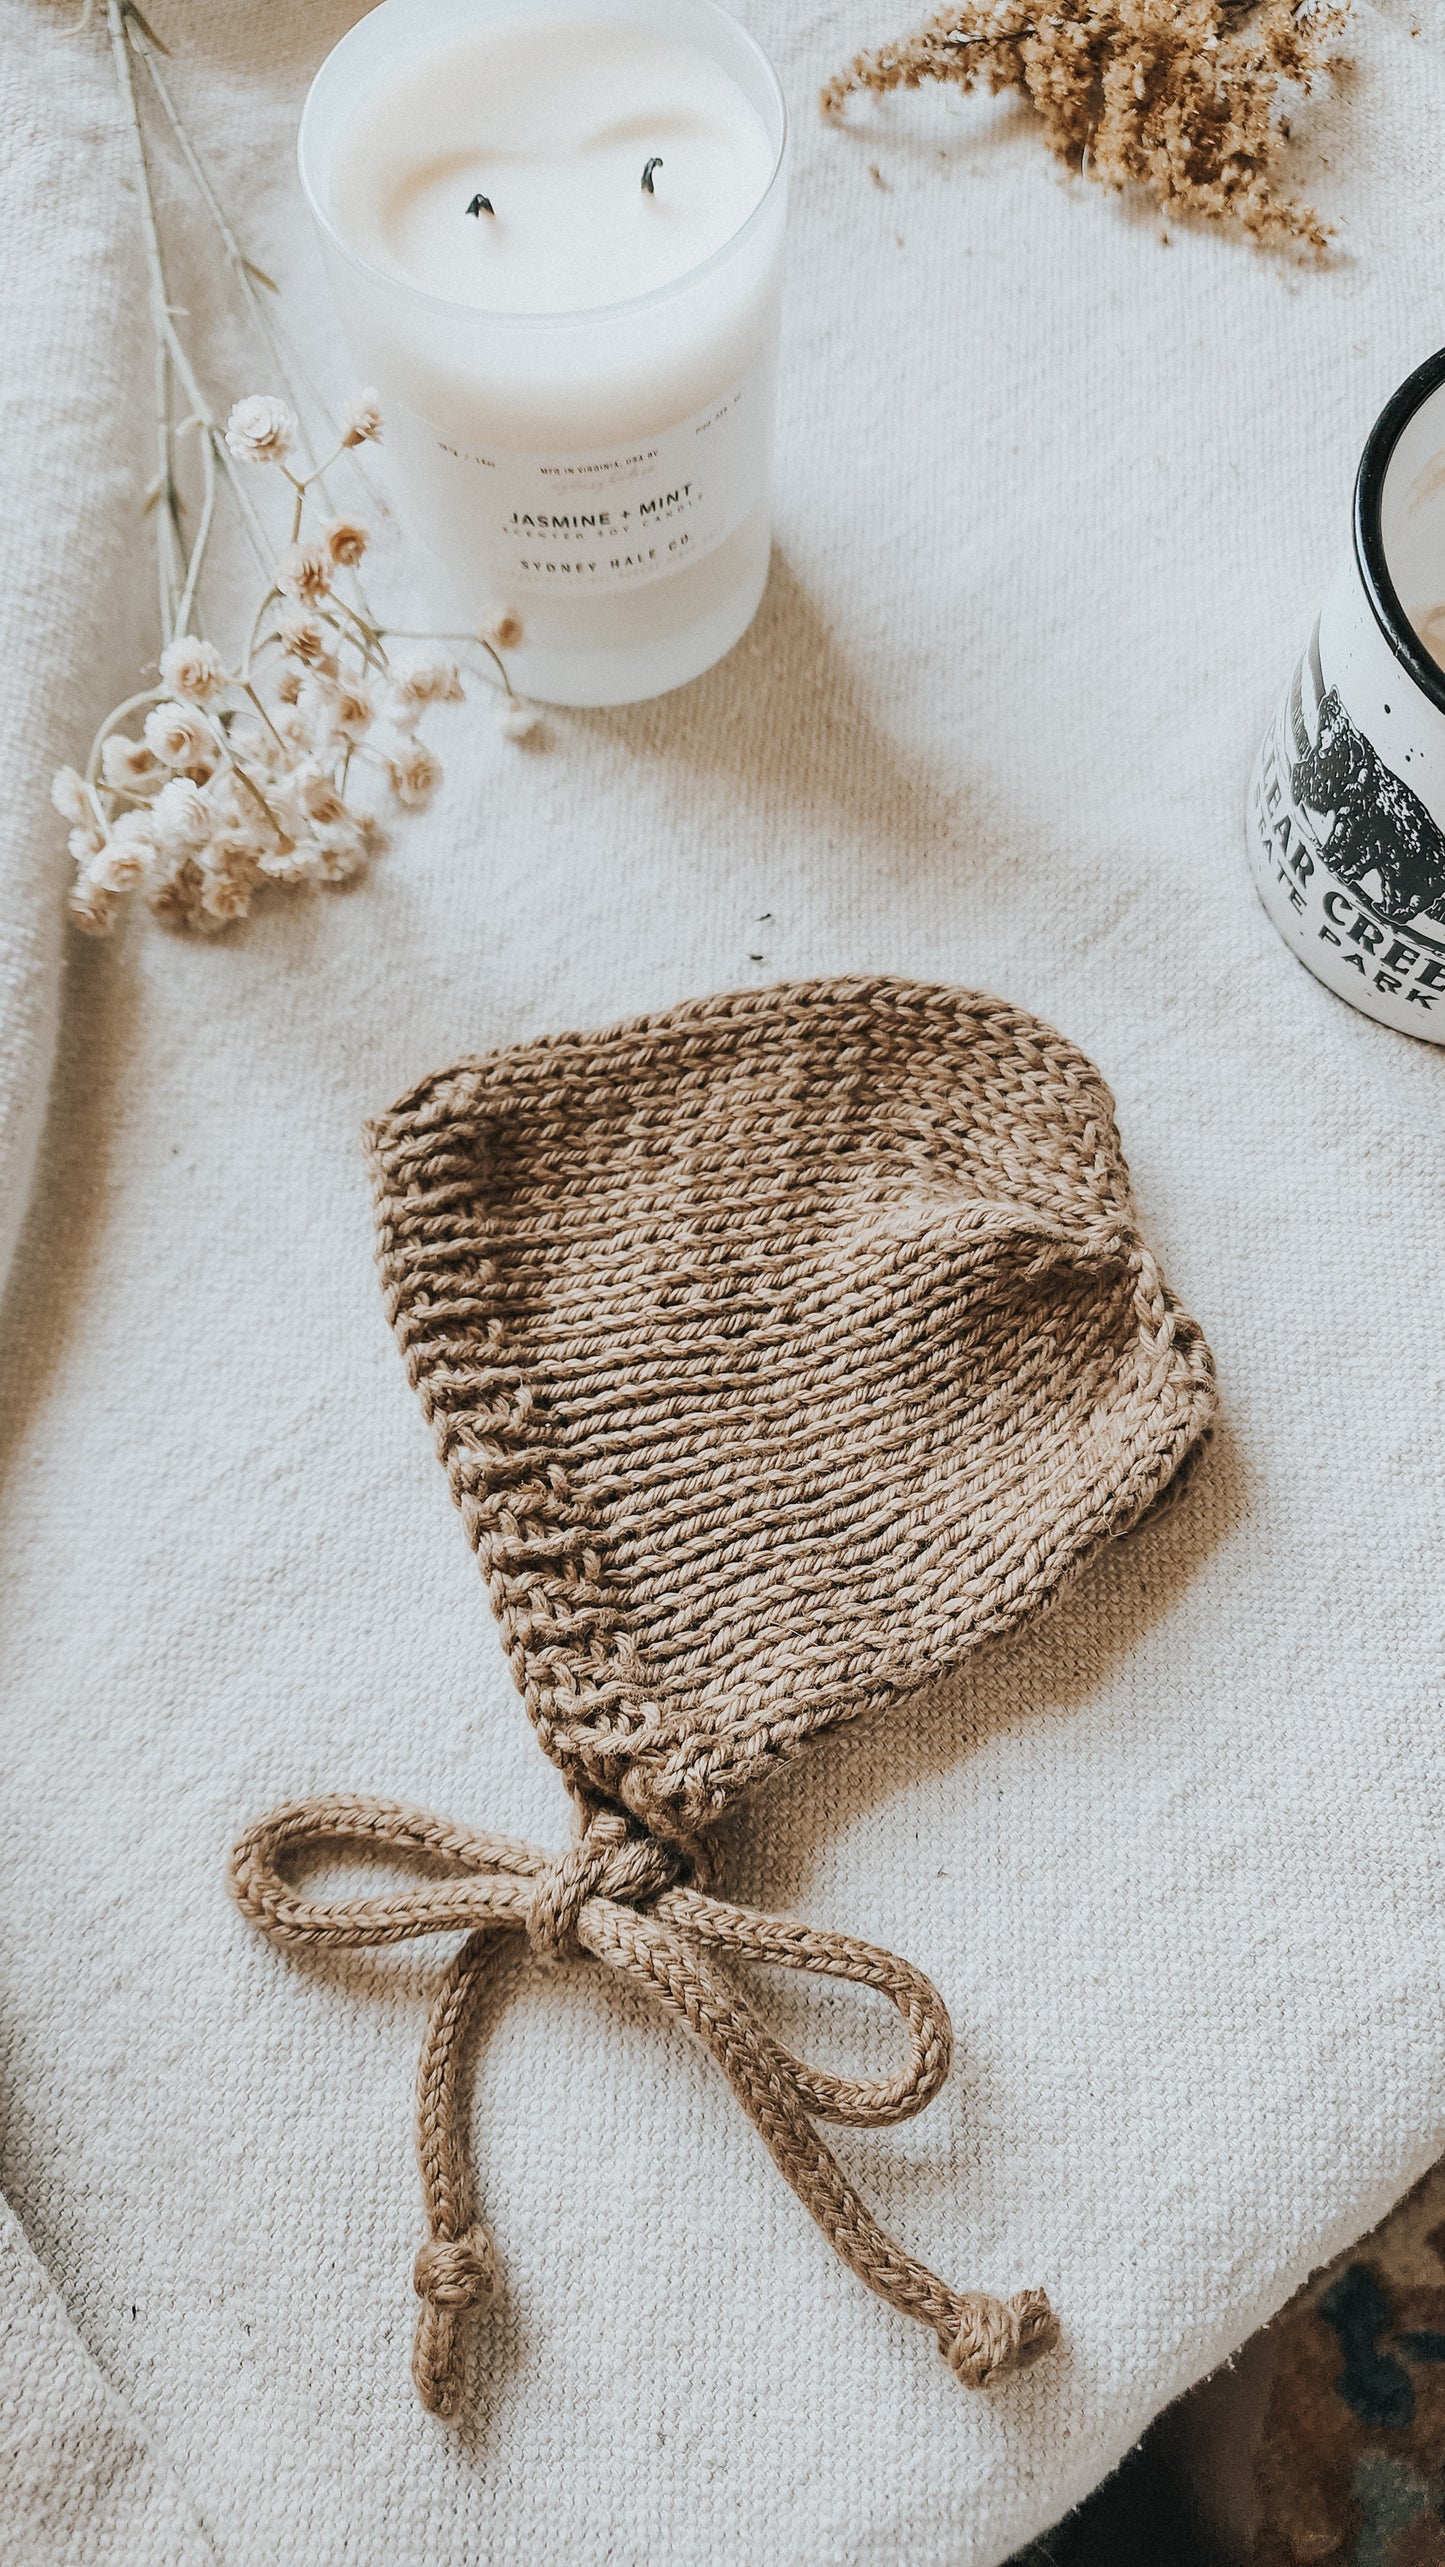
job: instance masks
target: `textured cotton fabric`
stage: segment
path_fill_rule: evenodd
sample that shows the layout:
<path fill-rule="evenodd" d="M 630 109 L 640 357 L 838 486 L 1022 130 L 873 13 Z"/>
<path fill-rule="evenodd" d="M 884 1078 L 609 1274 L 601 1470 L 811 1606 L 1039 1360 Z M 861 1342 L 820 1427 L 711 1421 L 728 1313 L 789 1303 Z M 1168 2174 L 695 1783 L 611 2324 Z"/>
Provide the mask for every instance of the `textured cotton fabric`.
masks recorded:
<path fill-rule="evenodd" d="M 192 2515 L 227 2567 L 565 2559 L 579 2567 L 993 2567 L 1101 2476 L 1164 2401 L 1217 2362 L 1445 2146 L 1440 1723 L 1440 1056 L 1351 1014 L 1298 969 L 1251 898 L 1241 816 L 1252 754 L 1343 547 L 1357 450 L 1383 399 L 1439 337 L 1441 37 L 1397 0 L 1359 11 L 1358 76 L 1316 120 L 1306 183 L 1347 224 L 1345 254 L 1318 276 L 1178 232 L 1062 179 L 1013 105 L 905 99 L 843 136 L 815 123 L 815 85 L 898 13 L 748 8 L 783 69 L 798 140 L 773 583 L 757 628 L 725 666 L 671 703 L 555 721 L 549 750 L 522 756 L 465 709 L 435 729 L 448 787 L 356 895 L 270 909 L 242 937 L 189 947 L 150 931 L 70 952 L 54 1098 L 6 1321 L 1 1637 L 0 2180 L 52 2290 L 23 2327 L 66 2325 L 170 2485 L 132 2554 L 189 2567 Z M 888 1716 L 838 1729 L 757 1803 L 728 1886 L 907 1953 L 943 1990 L 958 2040 L 951 2085 L 918 2123 L 838 2142 L 872 2203 L 934 2263 L 986 2286 L 1039 2278 L 1065 2327 L 1060 2353 L 999 2394 L 969 2398 L 832 2259 L 702 2059 L 582 1968 L 516 1978 L 483 2027 L 472 2140 L 506 2267 L 478 2401 L 460 2431 L 419 2414 L 407 2379 L 418 2205 L 408 2140 L 417 2037 L 440 1955 L 282 1964 L 226 1899 L 227 1846 L 278 1798 L 350 1786 L 559 1845 L 565 1793 L 531 1737 L 377 1293 L 362 1123 L 443 1061 L 727 988 L 877 972 L 992 991 L 1066 1031 L 1115 1092 L 1144 1232 L 1217 1356 L 1222 1422 L 1186 1500 L 1101 1556 L 1048 1619 Z M 138 255 L 102 58 L 41 0 L 5 0 L 5 106 L 38 176 L 14 163 L 6 345 L 5 854 L 7 1172 L 37 1128 L 63 871 L 42 784 L 153 649 L 142 503 L 152 453 Z M 291 142 L 301 89 L 347 9 L 155 3 L 185 104 L 319 368 L 349 387 L 293 192 Z M 886 2074 L 856 1996 L 768 1993 L 809 2057 Z M 45 2561 L 43 2497 L 7 2463 L 0 2512 L 24 2565 Z M 270 382 L 218 331 L 217 396 Z M 194 222 L 177 293 L 207 311 Z M 38 2451 L 54 2386 L 26 2355 Z"/>
<path fill-rule="evenodd" d="M 0 2203 L 0 2478 L 6 2556 L 24 2567 L 136 2567 L 155 2558 L 170 2567 L 214 2567 L 215 2554 L 172 2471 L 106 2382 L 67 2316 L 61 2294 L 31 2251 L 13 2214 Z"/>

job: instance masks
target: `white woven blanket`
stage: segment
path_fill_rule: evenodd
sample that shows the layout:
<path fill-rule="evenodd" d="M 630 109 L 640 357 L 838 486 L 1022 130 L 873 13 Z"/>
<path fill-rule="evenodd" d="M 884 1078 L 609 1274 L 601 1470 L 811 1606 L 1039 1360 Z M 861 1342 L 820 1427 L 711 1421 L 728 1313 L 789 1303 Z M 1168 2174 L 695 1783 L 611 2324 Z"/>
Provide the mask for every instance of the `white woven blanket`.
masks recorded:
<path fill-rule="evenodd" d="M 368 885 L 194 947 L 145 930 L 67 955 L 49 1124 L 64 873 L 44 783 L 154 646 L 145 529 L 148 375 L 135 221 L 103 47 L 43 0 L 0 0 L 7 322 L 0 425 L 7 564 L 0 610 L 0 1213 L 31 1212 L 10 1285 L 0 1514 L 0 2176 L 18 2231 L 1 2369 L 0 2506 L 16 2561 L 377 2567 L 485 2559 L 491 2567 L 991 2567 L 1096 2481 L 1165 2400 L 1222 2359 L 1318 2261 L 1372 2221 L 1445 2145 L 1442 2055 L 1441 1056 L 1353 1016 L 1298 970 L 1252 901 L 1240 817 L 1254 744 L 1343 545 L 1357 447 L 1383 398 L 1438 339 L 1444 56 L 1432 14 L 1400 0 L 1359 9 L 1358 70 L 1305 169 L 1346 244 L 1323 275 L 1159 226 L 1060 176 L 1015 108 L 905 99 L 845 137 L 817 124 L 816 83 L 898 11 L 750 0 L 793 97 L 798 145 L 774 585 L 752 638 L 706 682 L 650 709 L 561 719 L 536 757 L 464 713 L 438 738 L 450 784 Z M 306 1968 L 260 1944 L 226 1901 L 224 1855 L 239 1825 L 286 1795 L 354 1787 L 560 1842 L 563 1796 L 528 1730 L 376 1290 L 360 1121 L 455 1054 L 740 983 L 878 969 L 983 986 L 1051 1018 L 1097 1058 L 1115 1088 L 1147 1232 L 1218 1354 L 1225 1424 L 1185 1504 L 1100 1566 L 1047 1626 L 878 1726 L 835 1736 L 760 1804 L 733 1874 L 739 1893 L 890 1944 L 933 1974 L 953 2010 L 960 2060 L 948 2093 L 911 2127 L 838 2142 L 890 2226 L 959 2284 L 1046 2284 L 1066 2328 L 1061 2355 L 991 2399 L 961 2393 L 923 2338 L 837 2266 L 700 2055 L 598 1974 L 518 1975 L 479 2061 L 474 2146 L 506 2288 L 461 2432 L 422 2416 L 406 2376 L 418 2218 L 410 2092 L 432 1954 Z M 343 390 L 294 192 L 289 139 L 305 77 L 352 12 L 341 0 L 155 0 L 188 114 Z M 883 2057 L 860 2000 L 795 1995 L 786 2021 L 832 2063 Z"/>

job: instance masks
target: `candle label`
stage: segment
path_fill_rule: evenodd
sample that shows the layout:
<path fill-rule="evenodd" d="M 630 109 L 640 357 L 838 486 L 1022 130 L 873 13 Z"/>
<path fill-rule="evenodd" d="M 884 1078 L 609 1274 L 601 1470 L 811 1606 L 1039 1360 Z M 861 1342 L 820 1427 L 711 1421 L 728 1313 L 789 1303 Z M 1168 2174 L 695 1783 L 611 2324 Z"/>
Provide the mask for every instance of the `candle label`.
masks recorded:
<path fill-rule="evenodd" d="M 485 548 L 504 593 L 616 593 L 668 576 L 715 551 L 757 506 L 766 486 L 771 364 L 765 361 L 690 418 L 658 433 L 606 448 L 549 456 L 461 445 L 414 417 L 407 426 L 433 440 L 436 465 L 456 508 L 474 522 L 480 496 L 488 533 Z"/>

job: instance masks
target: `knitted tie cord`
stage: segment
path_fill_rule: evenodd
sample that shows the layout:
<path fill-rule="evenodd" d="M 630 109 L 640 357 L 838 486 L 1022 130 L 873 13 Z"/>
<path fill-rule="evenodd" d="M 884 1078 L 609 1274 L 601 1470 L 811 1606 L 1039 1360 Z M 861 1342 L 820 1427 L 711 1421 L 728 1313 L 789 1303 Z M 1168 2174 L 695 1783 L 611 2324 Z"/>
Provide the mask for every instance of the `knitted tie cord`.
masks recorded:
<path fill-rule="evenodd" d="M 1024 2367 L 1057 2338 L 1046 2297 L 953 2291 L 884 2234 L 825 2145 L 816 2125 L 880 2126 L 920 2111 L 947 2076 L 952 2035 L 941 1998 L 916 1969 L 868 1944 L 734 1906 L 707 1889 L 706 1831 L 822 1729 L 893 1701 L 1046 1606 L 1101 1541 L 1138 1523 L 1200 1443 L 1213 1413 L 1212 1360 L 1138 1234 L 1109 1094 L 1091 1063 L 1037 1020 L 965 991 L 885 980 L 820 982 L 708 1000 L 602 1032 L 523 1045 L 426 1079 L 371 1130 L 387 1306 L 479 1559 L 520 1693 L 578 1808 L 578 1840 L 560 1857 L 391 1804 L 338 1795 L 276 1811 L 237 1845 L 231 1879 L 244 1912 L 279 1941 L 336 1949 L 464 1930 L 434 2006 L 422 2055 L 417 2128 L 429 2238 L 417 2259 L 416 2385 L 427 2407 L 452 2414 L 461 2398 L 465 2317 L 492 2295 L 494 2254 L 470 2200 L 460 2068 L 468 2017 L 491 1956 L 510 1931 L 548 1955 L 589 1955 L 646 1988 L 709 2048 L 785 2176 L 845 2263 L 890 2304 L 933 2327 L 956 2376 L 979 2387 Z M 892 2081 L 848 2081 L 807 2066 L 769 2034 L 728 1973 L 727 1955 L 870 1986 L 899 2010 L 911 2059 Z M 422 1883 L 371 1897 L 312 1901 L 291 1869 L 322 1843 L 375 1847 L 418 1860 Z"/>

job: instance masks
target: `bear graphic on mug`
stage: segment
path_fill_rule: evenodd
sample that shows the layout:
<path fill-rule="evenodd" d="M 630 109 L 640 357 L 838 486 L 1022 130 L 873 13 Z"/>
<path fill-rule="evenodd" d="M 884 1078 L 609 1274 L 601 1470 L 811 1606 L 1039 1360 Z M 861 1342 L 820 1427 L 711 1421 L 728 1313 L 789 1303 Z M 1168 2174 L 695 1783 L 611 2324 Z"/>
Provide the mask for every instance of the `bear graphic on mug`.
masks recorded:
<path fill-rule="evenodd" d="M 1445 837 L 1416 793 L 1381 760 L 1372 744 L 1355 728 L 1334 687 L 1321 696 L 1317 734 L 1311 744 L 1295 706 L 1295 735 L 1301 754 L 1290 770 L 1294 800 L 1333 820 L 1323 855 L 1330 871 L 1357 893 L 1373 874 L 1380 888 L 1366 896 L 1390 925 L 1405 926 L 1424 914 L 1445 915 Z"/>

